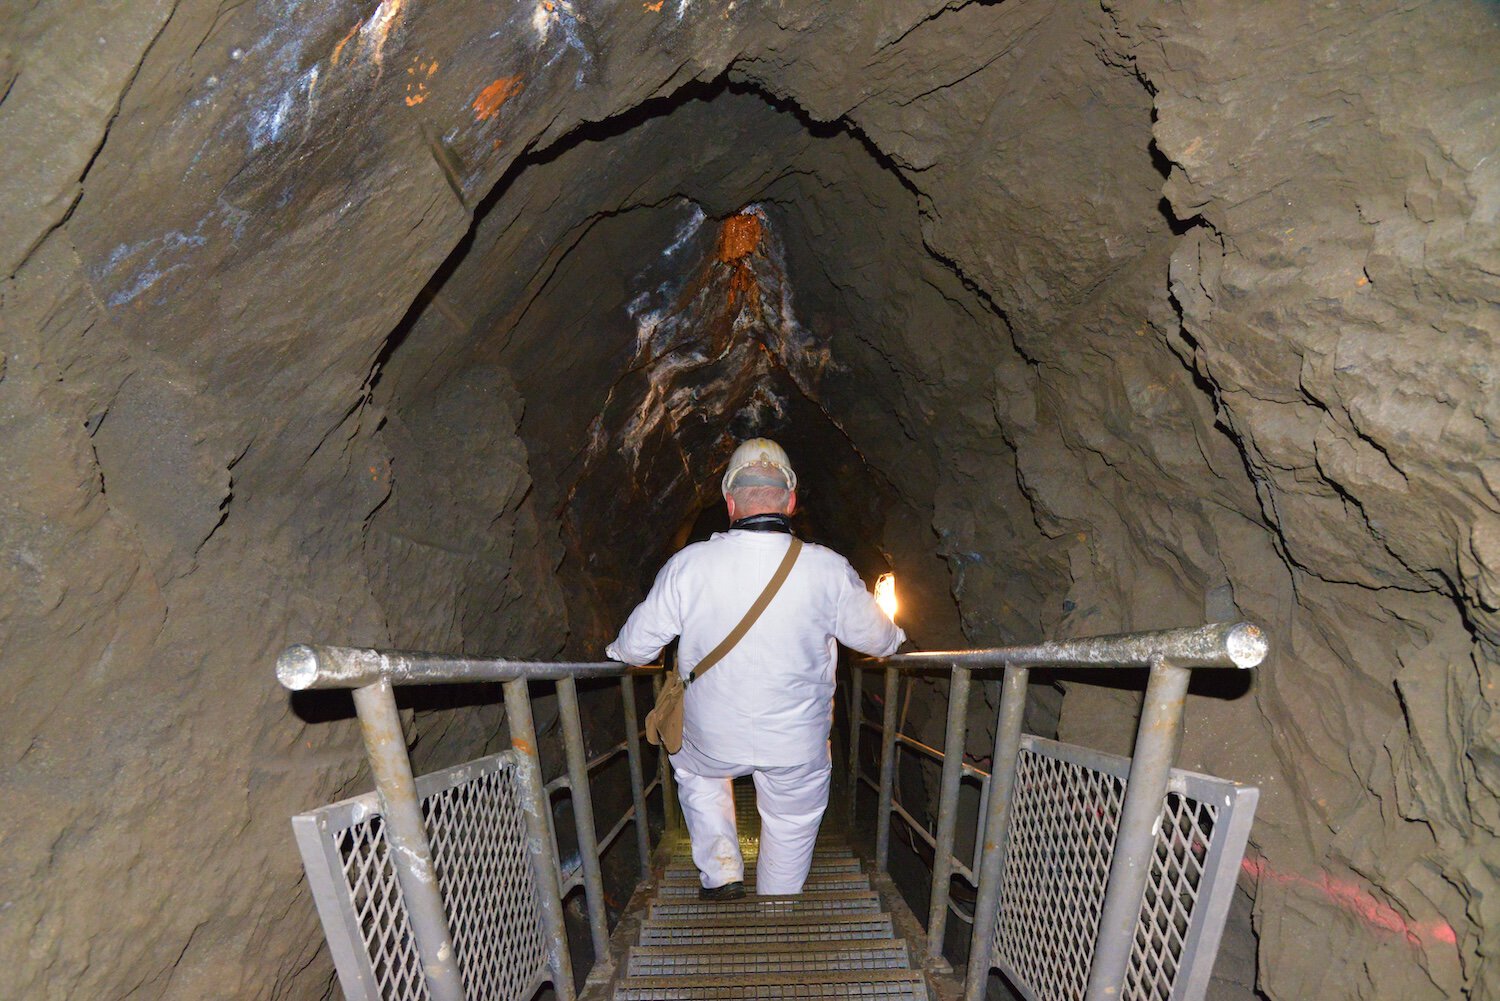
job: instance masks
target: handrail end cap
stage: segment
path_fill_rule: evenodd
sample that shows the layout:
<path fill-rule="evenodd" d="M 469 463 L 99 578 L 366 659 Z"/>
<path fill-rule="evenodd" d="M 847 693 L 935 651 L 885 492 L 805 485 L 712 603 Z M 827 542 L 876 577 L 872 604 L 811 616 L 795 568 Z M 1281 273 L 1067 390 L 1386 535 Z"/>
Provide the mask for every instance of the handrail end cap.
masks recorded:
<path fill-rule="evenodd" d="M 311 646 L 306 644 L 295 644 L 284 650 L 278 658 L 276 668 L 277 678 L 284 687 L 292 691 L 301 691 L 310 688 L 318 675 L 319 667 L 317 651 Z"/>
<path fill-rule="evenodd" d="M 1227 653 L 1236 667 L 1243 669 L 1253 668 L 1261 663 L 1269 652 L 1268 639 L 1264 631 L 1257 625 L 1247 622 L 1239 622 L 1229 632 L 1225 640 Z"/>

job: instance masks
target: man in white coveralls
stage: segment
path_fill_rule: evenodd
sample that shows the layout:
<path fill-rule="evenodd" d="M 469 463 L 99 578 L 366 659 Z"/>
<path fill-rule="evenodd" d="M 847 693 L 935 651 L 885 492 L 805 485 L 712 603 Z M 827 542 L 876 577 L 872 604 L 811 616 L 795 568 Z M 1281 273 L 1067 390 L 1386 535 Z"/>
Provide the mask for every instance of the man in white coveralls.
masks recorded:
<path fill-rule="evenodd" d="M 831 773 L 829 744 L 838 643 L 877 657 L 893 653 L 907 637 L 882 611 L 848 562 L 830 549 L 806 543 L 779 590 L 739 643 L 686 688 L 682 748 L 670 757 L 705 899 L 728 900 L 744 896 L 744 865 L 737 836 L 731 779 L 753 773 L 762 825 L 756 889 L 759 894 L 799 894 L 809 871 L 816 834 L 827 804 Z M 785 452 L 775 442 L 757 437 L 737 447 L 722 482 L 731 529 L 681 550 L 664 565 L 645 600 L 635 608 L 606 655 L 635 666 L 652 662 L 672 638 L 680 636 L 678 668 L 684 678 L 739 623 L 777 569 L 792 542 L 789 518 L 796 506 L 796 478 Z"/>

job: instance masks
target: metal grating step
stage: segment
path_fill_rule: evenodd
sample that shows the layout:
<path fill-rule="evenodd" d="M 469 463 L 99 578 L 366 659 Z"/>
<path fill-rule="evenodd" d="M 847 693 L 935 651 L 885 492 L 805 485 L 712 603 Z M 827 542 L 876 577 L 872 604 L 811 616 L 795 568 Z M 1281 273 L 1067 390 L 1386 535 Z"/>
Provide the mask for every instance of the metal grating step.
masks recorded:
<path fill-rule="evenodd" d="M 785 896 L 752 896 L 736 901 L 699 901 L 695 899 L 652 902 L 648 916 L 654 919 L 693 918 L 699 920 L 738 917 L 782 917 L 795 915 L 876 914 L 881 911 L 878 895 L 873 892 L 851 892 L 847 893 L 807 893 Z"/>
<path fill-rule="evenodd" d="M 838 833 L 818 839 L 804 893 L 795 896 L 751 895 L 738 901 L 698 901 L 700 879 L 685 837 L 671 845 L 636 936 L 636 943 L 620 960 L 621 979 L 613 981 L 612 1001 L 675 1001 L 803 999 L 890 999 L 894 1001 L 930 1001 L 924 973 L 911 969 L 913 955 L 904 940 L 895 939 L 892 916 L 884 911 L 861 861 Z M 758 819 L 749 782 L 735 783 L 747 888 L 755 886 Z"/>
<path fill-rule="evenodd" d="M 749 979 L 741 977 L 627 977 L 618 982 L 613 1001 L 716 1001 L 721 998 L 736 1001 L 771 1001 L 775 999 L 892 999 L 896 1001 L 930 1001 L 922 975 L 914 971 L 869 971 L 856 974 L 808 974 L 762 975 Z"/>
<path fill-rule="evenodd" d="M 871 890 L 869 878 L 862 874 L 831 874 L 810 876 L 804 885 L 804 893 L 844 893 Z M 691 883 L 683 882 L 664 882 L 658 886 L 657 897 L 662 900 L 676 900 L 682 898 L 696 898 L 701 885 L 696 878 Z M 747 879 L 747 888 L 753 888 L 753 879 Z"/>
<path fill-rule="evenodd" d="M 861 970 L 910 970 L 910 959 L 905 941 L 818 940 L 772 948 L 753 946 L 748 948 L 707 950 L 694 946 L 658 946 L 638 947 L 630 950 L 627 976 L 755 975 L 765 973 L 850 973 Z"/>
<path fill-rule="evenodd" d="M 841 859 L 852 859 L 857 857 L 851 849 L 841 844 L 819 844 L 814 850 L 813 857 L 814 863 L 824 860 Z M 691 862 L 692 858 L 690 842 L 684 838 L 679 841 L 672 851 L 671 858 L 673 862 Z M 753 849 L 747 853 L 747 862 L 754 854 Z M 742 844 L 742 850 L 748 847 Z"/>
<path fill-rule="evenodd" d="M 809 872 L 810 876 L 841 874 L 857 874 L 863 871 L 861 862 L 857 857 L 814 860 Z M 694 885 L 699 885 L 699 871 L 691 861 L 675 862 L 667 866 L 664 872 L 663 883 L 690 882 Z M 757 869 L 756 863 L 748 862 L 745 867 L 745 874 L 747 882 L 753 880 Z"/>
<path fill-rule="evenodd" d="M 893 939 L 894 935 L 892 920 L 887 913 L 870 915 L 782 916 L 722 918 L 709 926 L 697 919 L 647 920 L 641 924 L 639 942 L 643 946 L 665 945 L 692 946 L 719 950 L 756 947 L 767 948 L 819 939 L 847 940 L 856 939 Z"/>

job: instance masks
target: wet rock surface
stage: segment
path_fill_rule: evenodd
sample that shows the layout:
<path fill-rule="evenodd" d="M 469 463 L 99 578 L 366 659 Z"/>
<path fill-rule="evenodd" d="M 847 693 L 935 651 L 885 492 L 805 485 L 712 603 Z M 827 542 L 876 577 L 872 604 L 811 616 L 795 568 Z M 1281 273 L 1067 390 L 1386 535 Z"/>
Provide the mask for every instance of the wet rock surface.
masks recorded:
<path fill-rule="evenodd" d="M 1275 653 L 1253 678 L 1205 680 L 1191 698 L 1183 764 L 1263 787 L 1222 997 L 1494 999 L 1500 946 L 1500 349 L 1500 27 L 1492 4 L 1108 4 L 542 1 L 497 7 L 332 1 L 326 4 L 148 5 L 98 12 L 60 2 L 0 15 L 0 308 L 0 645 L 9 690 L 0 714 L 0 953 L 19 997 L 324 997 L 332 972 L 287 828 L 287 816 L 367 785 L 347 703 L 287 697 L 271 680 L 275 652 L 298 639 L 526 656 L 595 655 L 661 561 L 710 507 L 736 433 L 781 434 L 805 480 L 805 532 L 847 551 L 862 570 L 898 569 L 911 634 L 927 648 L 1174 626 L 1243 615 L 1269 628 Z M 1136 696 L 1063 678 L 1038 686 L 1034 725 L 1112 751 L 1129 746 Z M 418 701 L 410 725 L 423 768 L 497 747 L 498 712 Z M 929 740 L 942 731 L 941 691 L 921 688 L 910 721 Z"/>

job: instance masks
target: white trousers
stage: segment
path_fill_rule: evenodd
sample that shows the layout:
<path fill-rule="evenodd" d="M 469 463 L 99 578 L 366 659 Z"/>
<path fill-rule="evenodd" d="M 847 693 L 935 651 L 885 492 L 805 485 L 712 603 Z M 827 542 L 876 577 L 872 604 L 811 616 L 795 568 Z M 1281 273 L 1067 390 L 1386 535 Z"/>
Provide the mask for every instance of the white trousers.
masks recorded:
<path fill-rule="evenodd" d="M 828 802 L 832 761 L 826 749 L 821 758 L 801 765 L 759 768 L 716 761 L 685 744 L 681 752 L 671 756 L 680 805 L 690 834 L 693 858 L 705 889 L 744 879 L 744 866 L 737 829 L 731 779 L 749 774 L 754 776 L 761 830 L 755 892 L 760 895 L 800 893 L 809 871 L 817 832 Z"/>

